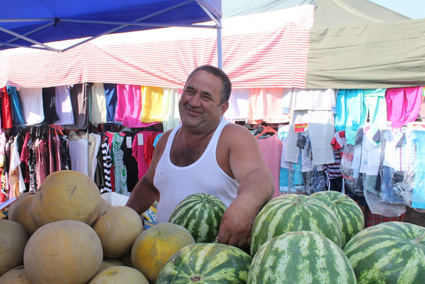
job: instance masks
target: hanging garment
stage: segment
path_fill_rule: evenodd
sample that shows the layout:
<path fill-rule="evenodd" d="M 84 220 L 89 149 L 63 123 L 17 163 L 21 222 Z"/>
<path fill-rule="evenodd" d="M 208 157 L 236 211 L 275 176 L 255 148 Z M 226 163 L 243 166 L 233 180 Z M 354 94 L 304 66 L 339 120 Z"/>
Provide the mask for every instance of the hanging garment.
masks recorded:
<path fill-rule="evenodd" d="M 163 89 L 159 87 L 141 86 L 141 99 L 142 103 L 141 112 L 141 122 L 151 124 L 149 123 L 161 122 L 163 118 Z"/>
<path fill-rule="evenodd" d="M 25 121 L 26 124 L 31 125 L 38 124 L 44 121 L 43 97 L 42 88 L 20 88 L 19 91 L 21 99 L 22 104 L 22 108 Z"/>
<path fill-rule="evenodd" d="M 86 83 L 84 84 L 76 84 L 69 87 L 72 107 L 74 120 L 74 124 L 70 125 L 63 126 L 67 129 L 86 129 L 88 126 L 88 98 L 91 92 L 91 84 Z"/>
<path fill-rule="evenodd" d="M 400 127 L 416 120 L 420 111 L 422 96 L 422 87 L 407 87 L 405 88 L 393 88 L 387 89 L 386 93 L 387 111 L 387 119 L 392 122 L 392 127 Z"/>
<path fill-rule="evenodd" d="M 172 129 L 179 126 L 180 122 L 179 109 L 178 104 L 180 95 L 178 89 L 167 88 L 163 88 L 163 112 L 162 116 L 163 126 L 164 131 Z"/>
<path fill-rule="evenodd" d="M 290 91 L 289 89 L 275 88 L 265 88 L 261 89 L 257 88 L 252 88 L 249 98 L 249 106 L 248 117 L 250 121 L 264 121 L 270 123 L 281 123 L 288 122 L 288 116 L 283 113 L 284 103 L 283 97 Z"/>
<path fill-rule="evenodd" d="M 149 167 L 149 166 L 146 161 L 145 156 L 145 148 L 147 143 L 146 142 L 150 135 L 151 135 L 155 132 L 149 131 L 141 131 L 136 134 L 133 141 L 132 148 L 132 154 L 135 159 L 137 163 L 138 171 L 138 179 L 141 179 L 146 173 Z"/>
<path fill-rule="evenodd" d="M 386 124 L 387 118 L 387 107 L 385 97 L 386 89 L 374 89 L 367 90 L 363 90 L 365 107 L 369 114 L 370 128 L 372 140 L 372 144 L 375 146 L 379 145 L 380 139 L 379 134 L 380 136 L 380 128 Z"/>
<path fill-rule="evenodd" d="M 97 156 L 100 148 L 101 140 L 101 135 L 94 133 L 90 133 L 89 136 L 89 147 L 88 152 L 89 150 L 88 158 L 89 172 L 89 176 L 93 181 L 95 175 L 97 164 Z"/>
<path fill-rule="evenodd" d="M 233 89 L 229 99 L 229 109 L 225 112 L 224 117 L 227 120 L 232 121 L 241 120 L 245 121 L 248 120 L 249 106 L 249 98 L 251 90 L 247 88 L 242 89 Z"/>
<path fill-rule="evenodd" d="M 56 112 L 59 118 L 58 120 L 53 123 L 56 125 L 74 125 L 74 115 L 73 108 L 71 100 L 71 95 L 69 86 L 59 86 L 55 87 L 55 98 Z"/>
<path fill-rule="evenodd" d="M 336 107 L 337 107 L 335 118 L 335 131 L 341 131 L 345 130 L 345 134 L 347 141 L 348 145 L 354 145 L 357 137 L 358 130 L 362 128 L 367 118 L 367 114 L 366 107 L 364 101 L 364 91 L 355 89 L 342 89 L 338 91 Z"/>
<path fill-rule="evenodd" d="M 112 160 L 109 148 L 109 139 L 106 135 L 101 143 L 102 164 L 103 168 L 103 174 L 105 182 L 104 188 L 100 188 L 101 192 L 107 191 L 108 192 L 112 192 L 111 174 Z"/>
<path fill-rule="evenodd" d="M 91 116 L 90 121 L 95 124 L 103 123 L 107 123 L 107 118 L 106 99 L 104 85 L 103 83 L 94 83 L 92 87 L 91 106 Z"/>
<path fill-rule="evenodd" d="M 25 136 L 22 148 L 21 155 L 20 153 L 21 164 L 23 164 L 25 169 L 23 176 L 24 176 L 24 182 L 26 183 L 30 183 L 30 178 L 29 159 L 29 144 L 31 139 L 30 134 L 28 131 L 25 135 Z"/>
<path fill-rule="evenodd" d="M 280 192 L 279 187 L 280 162 L 282 153 L 282 143 L 279 138 L 277 133 L 270 137 L 261 139 L 257 139 L 260 149 L 263 158 L 267 166 L 271 172 L 273 176 L 275 191 L 272 198 L 279 196 Z"/>
<path fill-rule="evenodd" d="M 144 156 L 147 166 L 149 167 L 153 158 L 154 148 L 153 144 L 158 134 L 159 136 L 160 132 L 155 132 L 148 136 L 148 137 L 146 140 L 144 150 Z"/>
<path fill-rule="evenodd" d="M 49 88 L 43 88 L 42 91 L 43 103 L 44 121 L 41 123 L 44 125 L 54 124 L 55 122 L 59 120 L 56 109 L 56 89 L 55 87 L 51 87 Z"/>
<path fill-rule="evenodd" d="M 127 171 L 126 167 L 124 163 L 124 153 L 121 148 L 122 143 L 124 142 L 124 138 L 122 133 L 115 133 L 112 138 L 112 142 L 111 156 L 113 161 L 114 167 L 114 172 L 115 184 L 114 186 L 115 190 L 118 194 L 129 195 L 127 187 Z"/>
<path fill-rule="evenodd" d="M 133 154 L 133 141 L 136 134 L 132 132 L 126 131 L 123 132 L 124 136 L 124 140 L 122 144 L 121 145 L 121 149 L 123 152 L 123 160 L 125 167 L 127 171 L 127 188 L 128 192 L 131 192 L 137 183 L 139 179 L 138 176 L 138 163 L 134 157 Z"/>
<path fill-rule="evenodd" d="M 413 145 L 412 146 L 416 148 L 415 171 L 414 186 L 412 196 L 412 208 L 425 209 L 425 131 L 421 130 L 412 130 L 410 134 L 410 140 Z"/>
<path fill-rule="evenodd" d="M 25 125 L 25 120 L 22 108 L 22 105 L 19 93 L 16 88 L 17 87 L 7 87 L 7 93 L 9 94 L 11 102 L 12 116 L 12 120 L 14 125 Z"/>
<path fill-rule="evenodd" d="M 123 126 L 138 128 L 143 126 L 142 122 L 140 121 L 140 117 L 142 108 L 141 99 L 141 85 L 117 84 L 117 108 L 115 114 L 115 121 L 121 121 Z"/>
<path fill-rule="evenodd" d="M 106 119 L 109 125 L 116 121 L 115 120 L 116 111 L 117 107 L 117 89 L 116 91 L 117 84 L 109 84 L 105 83 L 103 84 L 105 92 L 106 112 Z"/>
<path fill-rule="evenodd" d="M 8 129 L 12 127 L 13 126 L 12 117 L 12 111 L 10 97 L 7 91 L 7 90 L 6 86 L 0 92 L 1 97 L 2 95 L 2 109 L 1 107 L 2 127 L 4 129 Z"/>
<path fill-rule="evenodd" d="M 89 150 L 89 142 L 84 138 L 78 135 L 75 131 L 71 131 L 68 136 L 69 142 L 69 152 L 71 160 L 72 170 L 77 171 L 89 176 L 89 158 L 88 154 Z"/>
<path fill-rule="evenodd" d="M 336 97 L 335 90 L 331 89 L 321 90 L 308 89 L 310 90 L 299 89 L 293 88 L 295 89 L 291 89 L 285 98 L 284 103 L 285 113 L 289 113 L 289 109 L 296 110 L 311 110 L 332 111 L 336 106 Z"/>
<path fill-rule="evenodd" d="M 20 155 L 18 151 L 18 147 L 17 142 L 18 137 L 16 136 L 13 143 L 11 145 L 11 150 L 9 173 L 10 193 L 9 198 L 17 197 L 18 196 L 26 190 L 25 183 L 23 177 L 23 176 L 20 165 L 21 163 Z"/>

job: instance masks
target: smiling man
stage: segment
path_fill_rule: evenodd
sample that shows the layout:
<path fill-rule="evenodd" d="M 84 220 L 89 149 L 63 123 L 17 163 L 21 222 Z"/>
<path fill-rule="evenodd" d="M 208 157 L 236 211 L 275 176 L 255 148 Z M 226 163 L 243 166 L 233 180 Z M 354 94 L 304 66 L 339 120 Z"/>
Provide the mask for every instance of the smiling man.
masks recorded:
<path fill-rule="evenodd" d="M 178 127 L 164 133 L 159 140 L 155 149 L 151 164 L 145 176 L 137 183 L 126 205 L 136 210 L 140 214 L 146 211 L 155 200 L 159 201 L 157 216 L 158 223 L 167 222 L 177 204 L 189 195 L 196 193 L 208 193 L 220 198 L 228 208 L 223 215 L 217 242 L 245 248 L 249 247 L 251 229 L 256 216 L 263 205 L 271 199 L 274 191 L 273 178 L 262 158 L 256 138 L 244 127 L 222 120 L 222 116 L 228 108 L 231 89 L 231 83 L 227 75 L 221 70 L 213 66 L 205 65 L 197 68 L 189 75 L 179 102 L 179 110 L 182 124 Z"/>

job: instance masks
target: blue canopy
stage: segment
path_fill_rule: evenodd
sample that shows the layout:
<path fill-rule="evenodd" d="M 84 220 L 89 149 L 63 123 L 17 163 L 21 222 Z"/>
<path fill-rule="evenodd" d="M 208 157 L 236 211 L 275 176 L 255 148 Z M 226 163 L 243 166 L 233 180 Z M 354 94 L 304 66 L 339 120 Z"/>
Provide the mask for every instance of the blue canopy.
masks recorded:
<path fill-rule="evenodd" d="M 188 26 L 202 28 L 220 28 L 219 21 L 221 17 L 221 0 L 215 0 L 2 0 L 0 12 L 0 49 L 15 47 L 26 47 L 39 48 L 59 51 L 44 43 L 62 40 L 90 37 L 86 41 L 107 34 L 174 26 Z M 192 24 L 211 20 L 215 21 L 215 25 L 192 25 Z"/>

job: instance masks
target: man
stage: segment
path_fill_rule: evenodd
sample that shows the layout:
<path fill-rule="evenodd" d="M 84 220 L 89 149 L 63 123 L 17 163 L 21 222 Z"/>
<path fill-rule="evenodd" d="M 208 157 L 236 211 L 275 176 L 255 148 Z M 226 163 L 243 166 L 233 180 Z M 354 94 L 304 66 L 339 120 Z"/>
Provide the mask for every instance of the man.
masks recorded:
<path fill-rule="evenodd" d="M 158 222 L 167 222 L 169 217 L 178 203 L 190 194 L 203 192 L 214 195 L 221 199 L 228 208 L 223 215 L 221 224 L 217 238 L 217 242 L 244 248 L 249 246 L 252 226 L 257 214 L 264 204 L 270 200 L 274 191 L 273 178 L 262 158 L 256 138 L 246 129 L 239 125 L 233 124 L 221 119 L 229 105 L 228 101 L 231 91 L 231 83 L 227 75 L 221 70 L 213 66 L 205 65 L 197 68 L 189 75 L 179 102 L 179 109 L 181 120 L 181 126 L 164 133 L 159 140 L 155 149 L 151 164 L 145 176 L 137 183 L 126 205 L 134 209 L 140 214 L 146 211 L 155 200 L 159 200 L 157 216 Z"/>

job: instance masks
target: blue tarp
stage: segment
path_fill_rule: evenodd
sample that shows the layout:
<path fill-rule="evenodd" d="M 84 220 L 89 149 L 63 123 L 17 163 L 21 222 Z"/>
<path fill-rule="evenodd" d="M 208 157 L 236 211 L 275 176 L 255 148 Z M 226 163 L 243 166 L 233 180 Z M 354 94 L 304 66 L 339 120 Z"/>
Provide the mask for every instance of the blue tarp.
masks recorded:
<path fill-rule="evenodd" d="M 22 46 L 29 46 L 39 43 L 44 43 L 63 40 L 90 37 L 95 37 L 105 34 L 141 30 L 171 26 L 187 26 L 192 24 L 221 18 L 221 0 L 215 0 L 2 0 L 0 12 L 0 49 Z M 39 44 L 38 47 L 50 48 Z"/>

